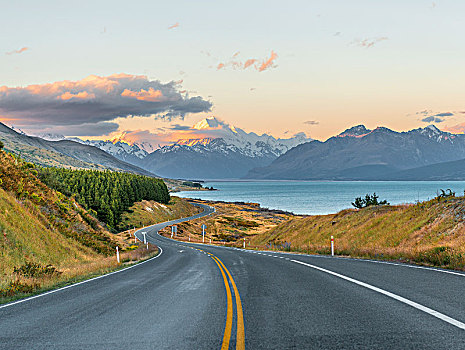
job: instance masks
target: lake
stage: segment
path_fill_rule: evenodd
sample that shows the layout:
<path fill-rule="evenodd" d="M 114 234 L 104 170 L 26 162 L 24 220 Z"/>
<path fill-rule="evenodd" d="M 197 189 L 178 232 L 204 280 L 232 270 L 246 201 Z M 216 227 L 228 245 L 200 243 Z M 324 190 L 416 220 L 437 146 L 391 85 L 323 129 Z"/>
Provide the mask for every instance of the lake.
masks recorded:
<path fill-rule="evenodd" d="M 385 199 L 392 204 L 413 203 L 434 198 L 440 189 L 450 189 L 456 192 L 457 196 L 464 194 L 465 186 L 465 181 L 213 181 L 205 182 L 204 186 L 217 188 L 219 191 L 186 191 L 174 193 L 174 196 L 232 202 L 237 201 L 258 203 L 263 207 L 288 211 L 298 214 L 325 214 L 334 213 L 344 209 L 352 207 L 351 203 L 357 197 L 376 192 L 380 201 Z"/>

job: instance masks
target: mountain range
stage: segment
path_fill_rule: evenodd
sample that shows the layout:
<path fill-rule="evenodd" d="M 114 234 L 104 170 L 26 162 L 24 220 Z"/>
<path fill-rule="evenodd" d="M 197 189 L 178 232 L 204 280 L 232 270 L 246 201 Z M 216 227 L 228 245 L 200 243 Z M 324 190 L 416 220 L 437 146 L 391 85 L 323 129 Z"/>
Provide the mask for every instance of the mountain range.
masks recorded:
<path fill-rule="evenodd" d="M 192 139 L 181 139 L 168 145 L 156 149 L 150 144 L 146 142 L 135 143 L 126 141 L 125 132 L 114 138 L 106 140 L 82 140 L 78 138 L 67 138 L 63 135 L 47 134 L 37 135 L 41 138 L 52 141 L 69 140 L 96 147 L 123 161 L 127 162 L 164 177 L 188 179 L 212 179 L 239 178 L 246 175 L 248 171 L 256 167 L 269 165 L 276 158 L 295 146 L 311 140 L 301 133 L 287 139 L 277 139 L 267 134 L 259 135 L 252 132 L 248 133 L 213 117 L 204 119 L 192 126 L 191 130 L 196 132 L 214 135 L 210 136 Z"/>
<path fill-rule="evenodd" d="M 248 133 L 238 128 L 229 125 L 215 118 L 211 117 L 203 120 L 193 126 L 194 130 L 215 131 L 218 137 L 206 137 L 198 139 L 184 139 L 158 149 L 147 156 L 142 163 L 145 169 L 167 177 L 175 178 L 204 179 L 210 179 L 239 178 L 246 175 L 248 171 L 258 166 L 265 166 L 290 149 L 309 140 L 302 132 L 291 138 L 285 139 L 277 139 L 267 134 L 259 135 L 252 132 Z"/>
<path fill-rule="evenodd" d="M 404 132 L 397 132 L 381 126 L 371 131 L 361 124 L 349 129 L 323 142 L 316 140 L 299 145 L 274 160 L 270 165 L 253 169 L 247 174 L 246 178 L 253 179 L 333 180 L 422 180 L 465 179 L 465 135 L 443 132 L 433 125 Z"/>
<path fill-rule="evenodd" d="M 133 143 L 127 141 L 124 133 L 110 140 L 84 140 L 49 134 L 32 137 L 18 129 L 14 130 L 0 123 L 0 138 L 5 144 L 5 149 L 18 153 L 27 160 L 46 166 L 60 166 L 95 169 L 109 169 L 147 174 L 179 179 L 232 179 L 237 178 L 295 180 L 465 180 L 465 135 L 442 131 L 433 125 L 404 132 L 397 132 L 381 126 L 371 131 L 362 125 L 354 126 L 325 141 L 311 140 L 302 133 L 288 139 L 278 139 L 266 134 L 260 135 L 249 133 L 211 117 L 201 121 L 189 129 L 203 137 L 181 139 L 168 145 L 156 148 L 147 142 Z"/>
<path fill-rule="evenodd" d="M 96 147 L 66 139 L 55 141 L 50 141 L 39 137 L 29 136 L 17 128 L 16 131 L 0 122 L 0 139 L 4 144 L 5 150 L 18 154 L 27 161 L 43 166 L 69 167 L 74 168 L 124 171 L 152 176 L 155 176 L 150 172 L 134 165 L 123 161 Z"/>

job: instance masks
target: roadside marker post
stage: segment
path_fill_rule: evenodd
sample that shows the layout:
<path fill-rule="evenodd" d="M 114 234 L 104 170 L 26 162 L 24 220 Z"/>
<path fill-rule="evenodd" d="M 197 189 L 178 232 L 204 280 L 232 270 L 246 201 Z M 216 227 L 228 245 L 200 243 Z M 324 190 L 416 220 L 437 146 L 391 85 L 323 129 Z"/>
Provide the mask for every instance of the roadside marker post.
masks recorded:
<path fill-rule="evenodd" d="M 171 238 L 174 238 L 172 237 L 177 235 L 177 225 L 173 225 L 172 227 L 171 225 Z"/>
<path fill-rule="evenodd" d="M 145 245 L 147 243 L 146 236 L 146 232 L 142 232 L 144 239 L 143 241 Z"/>
<path fill-rule="evenodd" d="M 331 256 L 334 256 L 334 238 L 335 237 L 331 236 Z"/>
<path fill-rule="evenodd" d="M 210 239 L 210 245 L 212 242 L 211 237 Z"/>
<path fill-rule="evenodd" d="M 246 246 L 246 240 L 244 237 L 243 242 L 243 247 L 245 250 Z"/>
<path fill-rule="evenodd" d="M 147 241 L 146 246 L 147 251 L 149 248 L 149 243 Z"/>
<path fill-rule="evenodd" d="M 117 245 L 116 250 L 117 263 L 120 263 L 120 258 L 119 249 Z"/>
<path fill-rule="evenodd" d="M 206 225 L 204 224 L 202 224 L 202 229 L 203 243 L 205 243 L 205 233 Z"/>

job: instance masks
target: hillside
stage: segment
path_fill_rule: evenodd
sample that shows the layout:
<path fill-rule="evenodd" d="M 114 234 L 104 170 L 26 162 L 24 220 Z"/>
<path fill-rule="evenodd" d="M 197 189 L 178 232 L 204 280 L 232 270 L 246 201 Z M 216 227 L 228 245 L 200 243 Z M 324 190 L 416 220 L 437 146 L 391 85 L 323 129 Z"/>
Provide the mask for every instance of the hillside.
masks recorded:
<path fill-rule="evenodd" d="M 122 216 L 121 221 L 118 227 L 121 230 L 126 230 L 131 229 L 134 227 L 142 227 L 158 223 L 194 215 L 200 213 L 201 209 L 190 204 L 186 199 L 175 197 L 171 197 L 170 202 L 165 204 L 151 200 L 151 201 L 144 200 L 136 203 L 127 210 Z"/>
<path fill-rule="evenodd" d="M 16 154 L 20 154 L 23 159 L 41 166 L 51 166 L 84 169 L 94 169 L 103 170 L 107 169 L 119 171 L 124 171 L 152 176 L 153 174 L 138 167 L 120 160 L 100 149 L 95 147 L 68 140 L 54 141 L 48 141 L 40 138 L 18 133 L 0 122 L 0 139 L 4 144 L 5 150 Z"/>
<path fill-rule="evenodd" d="M 108 232 L 98 222 L 73 200 L 45 186 L 37 177 L 37 171 L 33 164 L 24 161 L 10 154 L 0 151 L 0 222 L 2 254 L 0 256 L 0 269 L 3 273 L 0 277 L 0 295 L 8 289 L 9 283 L 17 279 L 13 272 L 14 267 L 25 266 L 29 263 L 33 263 L 43 267 L 53 265 L 57 270 L 68 269 L 75 265 L 84 265 L 113 254 L 117 243 Z"/>
<path fill-rule="evenodd" d="M 387 206 L 370 207 L 359 210 L 351 209 L 345 210 L 336 214 L 311 216 L 292 219 L 261 235 L 257 235 L 252 239 L 252 244 L 270 249 L 282 247 L 289 243 L 292 250 L 308 252 L 330 254 L 330 236 L 334 235 L 336 254 L 364 257 L 408 260 L 423 263 L 454 268 L 465 269 L 465 197 L 454 197 L 447 199 L 435 199 L 413 205 Z"/>

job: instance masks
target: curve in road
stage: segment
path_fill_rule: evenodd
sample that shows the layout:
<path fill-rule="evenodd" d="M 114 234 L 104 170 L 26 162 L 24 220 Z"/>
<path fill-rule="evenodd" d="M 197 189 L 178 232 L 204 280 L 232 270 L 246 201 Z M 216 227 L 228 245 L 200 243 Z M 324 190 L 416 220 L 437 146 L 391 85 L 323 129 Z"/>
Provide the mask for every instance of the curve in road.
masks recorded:
<path fill-rule="evenodd" d="M 161 226 L 144 228 L 148 240 L 161 248 L 163 253 L 154 259 L 130 269 L 57 292 L 0 309 L 0 349 L 113 349 L 117 347 L 136 349 L 227 349 L 246 347 L 250 349 L 461 349 L 465 343 L 465 332 L 462 326 L 465 321 L 464 274 L 437 269 L 413 268 L 409 265 L 376 263 L 370 261 L 229 248 L 174 241 L 156 234 Z M 240 310 L 242 314 L 244 329 L 243 338 L 240 322 Z M 229 342 L 225 341 L 225 330 L 230 333 Z"/>

